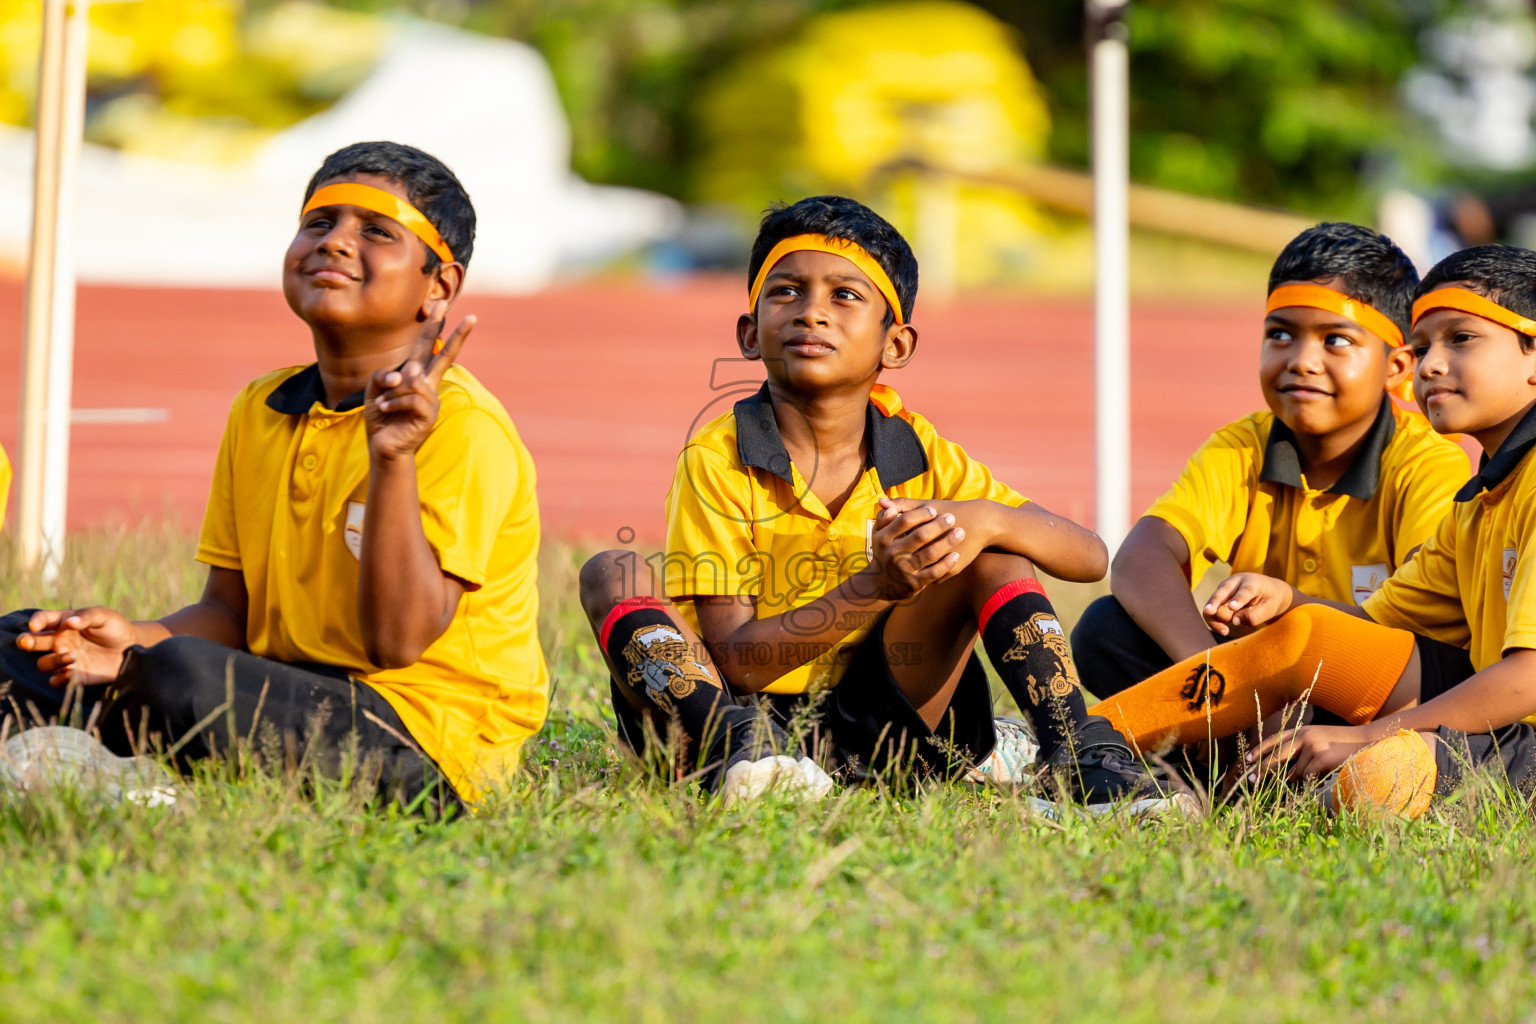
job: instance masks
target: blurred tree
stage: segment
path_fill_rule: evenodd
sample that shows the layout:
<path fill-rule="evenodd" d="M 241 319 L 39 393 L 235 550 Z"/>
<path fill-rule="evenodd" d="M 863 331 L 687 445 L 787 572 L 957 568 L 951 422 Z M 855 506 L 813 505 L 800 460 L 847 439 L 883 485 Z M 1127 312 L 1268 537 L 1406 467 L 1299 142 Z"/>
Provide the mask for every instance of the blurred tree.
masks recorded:
<path fill-rule="evenodd" d="M 1373 155 L 1389 152 L 1411 134 L 1401 114 L 1396 81 L 1417 59 L 1417 37 L 1453 0 L 1132 0 L 1133 77 L 1132 171 L 1136 180 L 1197 193 L 1322 212 L 1362 213 L 1361 177 Z M 795 41 L 818 14 L 871 4 L 869 0 L 563 0 L 480 0 L 463 19 L 473 27 L 530 40 L 550 58 L 572 120 L 577 169 L 595 180 L 628 183 L 692 198 L 700 146 L 694 114 L 709 80 L 721 70 Z M 1080 0 L 975 0 L 976 4 L 1018 30 L 1029 63 L 1044 87 L 1054 124 L 1048 158 L 1070 166 L 1087 166 L 1087 95 Z"/>
<path fill-rule="evenodd" d="M 1136 180 L 1180 190 L 1320 213 L 1369 215 L 1361 182 L 1375 158 L 1386 158 L 1418 138 L 1402 111 L 1396 83 L 1417 60 L 1419 34 L 1455 4 L 1449 0 L 1132 0 L 1130 23 L 1132 55 L 1132 175 Z M 1052 159 L 1065 164 L 1087 166 L 1087 97 L 1081 3 L 979 0 L 978 4 L 1021 30 L 1028 58 L 1053 105 Z"/>

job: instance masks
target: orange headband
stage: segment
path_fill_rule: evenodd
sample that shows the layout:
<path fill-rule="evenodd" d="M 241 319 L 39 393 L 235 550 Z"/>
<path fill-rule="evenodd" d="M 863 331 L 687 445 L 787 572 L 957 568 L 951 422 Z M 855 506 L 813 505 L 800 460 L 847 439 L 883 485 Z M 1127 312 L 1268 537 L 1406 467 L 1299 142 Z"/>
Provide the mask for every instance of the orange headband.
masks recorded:
<path fill-rule="evenodd" d="M 351 205 L 390 217 L 417 236 L 445 263 L 455 262 L 451 249 L 442 239 L 438 231 L 422 213 L 408 202 L 386 191 L 365 185 L 353 183 L 340 183 L 323 187 L 316 191 L 301 212 L 301 216 L 319 207 L 338 205 Z"/>
<path fill-rule="evenodd" d="M 898 325 L 905 323 L 901 304 L 894 286 L 884 269 L 865 249 L 854 242 L 820 235 L 805 234 L 784 239 L 772 249 L 764 260 L 749 292 L 749 314 L 755 314 L 761 289 L 767 276 L 775 265 L 790 253 L 800 251 L 824 252 L 846 258 L 866 275 L 889 304 Z"/>
<path fill-rule="evenodd" d="M 1359 324 L 1379 337 L 1391 347 L 1401 347 L 1404 342 L 1402 331 L 1391 319 L 1372 306 L 1335 290 L 1317 285 L 1286 285 L 1271 291 L 1266 308 L 1266 314 L 1281 308 L 1297 306 L 1314 308 L 1338 314 Z"/>
<path fill-rule="evenodd" d="M 1507 327 L 1521 334 L 1536 336 L 1536 320 L 1525 317 L 1467 289 L 1452 287 L 1435 289 L 1420 298 L 1413 304 L 1412 317 L 1414 326 L 1428 312 L 1440 309 L 1453 309 L 1468 313 Z"/>

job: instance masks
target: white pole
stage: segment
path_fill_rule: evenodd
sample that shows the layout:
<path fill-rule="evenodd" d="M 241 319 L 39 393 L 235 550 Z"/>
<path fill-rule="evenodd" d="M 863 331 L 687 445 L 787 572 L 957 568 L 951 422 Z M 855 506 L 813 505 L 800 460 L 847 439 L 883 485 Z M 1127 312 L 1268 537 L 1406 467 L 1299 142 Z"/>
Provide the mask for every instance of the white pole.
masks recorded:
<path fill-rule="evenodd" d="M 32 233 L 29 254 L 21 428 L 18 533 L 23 567 L 41 567 L 45 581 L 55 579 L 62 561 L 65 536 L 75 307 L 74 228 L 79 157 L 83 134 L 88 16 L 87 0 L 43 0 L 43 26 L 37 110 Z"/>
<path fill-rule="evenodd" d="M 63 99 L 60 124 L 57 192 L 58 198 L 49 350 L 48 395 L 42 518 L 45 580 L 53 580 L 63 561 L 66 534 L 76 295 L 75 252 L 79 165 L 84 132 L 89 0 L 71 0 L 66 10 L 63 73 Z"/>
<path fill-rule="evenodd" d="M 42 0 L 42 39 L 38 79 L 38 98 L 35 116 L 35 154 L 32 227 L 29 251 L 24 336 L 24 356 L 18 475 L 18 541 L 23 567 L 34 569 L 43 558 L 43 517 L 49 353 L 53 307 L 54 242 L 56 237 L 59 136 L 62 119 L 66 0 Z"/>
<path fill-rule="evenodd" d="M 1128 169 L 1129 63 L 1125 17 L 1128 0 L 1088 0 L 1087 8 L 1091 74 L 1091 111 L 1095 277 L 1094 318 L 1095 334 L 1095 448 L 1096 490 L 1095 527 L 1113 553 L 1128 532 L 1130 520 L 1130 399 Z"/>

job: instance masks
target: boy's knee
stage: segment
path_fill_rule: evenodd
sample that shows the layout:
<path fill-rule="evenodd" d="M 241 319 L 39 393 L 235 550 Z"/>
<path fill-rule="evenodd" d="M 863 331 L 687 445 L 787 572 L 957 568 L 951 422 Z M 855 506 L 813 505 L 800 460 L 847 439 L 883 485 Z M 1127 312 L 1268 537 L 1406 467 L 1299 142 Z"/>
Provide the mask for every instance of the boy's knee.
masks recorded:
<path fill-rule="evenodd" d="M 1331 628 L 1341 619 L 1350 619 L 1348 613 L 1320 604 L 1304 604 L 1293 608 L 1263 630 L 1268 642 L 1282 646 L 1299 658 L 1309 641 Z"/>
<path fill-rule="evenodd" d="M 614 604 L 627 597 L 625 580 L 635 576 L 634 567 L 639 558 L 632 552 L 621 550 L 607 550 L 592 556 L 581 567 L 578 578 L 580 600 L 590 616 L 600 620 Z"/>
<path fill-rule="evenodd" d="M 1036 575 L 1035 567 L 1031 561 L 1023 556 L 1007 552 L 994 550 L 983 550 L 964 571 L 971 575 L 980 582 L 999 586 L 1014 580 L 1031 578 Z"/>
<path fill-rule="evenodd" d="M 637 597 L 651 598 L 651 586 L 640 584 L 640 570 L 650 571 L 635 552 L 621 549 L 602 551 L 588 559 L 579 572 L 578 581 L 580 600 L 591 624 L 599 625 L 620 602 Z M 667 603 L 665 599 L 657 596 L 656 600 Z"/>

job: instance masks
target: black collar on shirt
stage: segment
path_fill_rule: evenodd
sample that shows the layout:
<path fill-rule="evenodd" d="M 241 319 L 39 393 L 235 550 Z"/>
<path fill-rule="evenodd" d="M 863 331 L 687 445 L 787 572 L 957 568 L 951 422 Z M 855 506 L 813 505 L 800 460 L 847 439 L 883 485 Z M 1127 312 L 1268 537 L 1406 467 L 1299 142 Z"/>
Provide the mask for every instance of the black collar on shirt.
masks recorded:
<path fill-rule="evenodd" d="M 1532 407 L 1491 457 L 1485 452 L 1480 461 L 1478 472 L 1455 494 L 1455 502 L 1471 501 L 1485 490 L 1490 490 L 1502 483 L 1536 445 L 1536 407 Z"/>
<path fill-rule="evenodd" d="M 269 395 L 266 404 L 279 413 L 290 415 L 302 415 L 308 413 L 316 402 L 324 406 L 326 397 L 324 386 L 316 362 L 286 379 Z M 360 407 L 364 400 L 364 391 L 357 391 L 341 400 L 333 411 L 341 413 L 348 412 Z"/>
<path fill-rule="evenodd" d="M 870 441 L 870 461 L 879 475 L 881 487 L 888 489 L 924 473 L 930 468 L 927 456 L 913 426 L 899 416 L 887 416 L 870 401 L 866 410 L 866 420 Z M 790 459 L 775 418 L 769 396 L 769 389 L 766 383 L 758 393 L 735 404 L 734 411 L 737 423 L 738 454 L 745 466 L 763 469 L 792 484 L 793 478 Z"/>
<path fill-rule="evenodd" d="M 1390 399 L 1384 396 L 1376 419 L 1355 459 L 1336 482 L 1325 493 L 1343 494 L 1368 502 L 1373 497 L 1379 484 L 1382 456 L 1395 434 L 1396 426 Z M 1299 452 L 1294 432 L 1277 418 L 1273 422 L 1265 450 L 1260 481 L 1304 488 Z"/>

